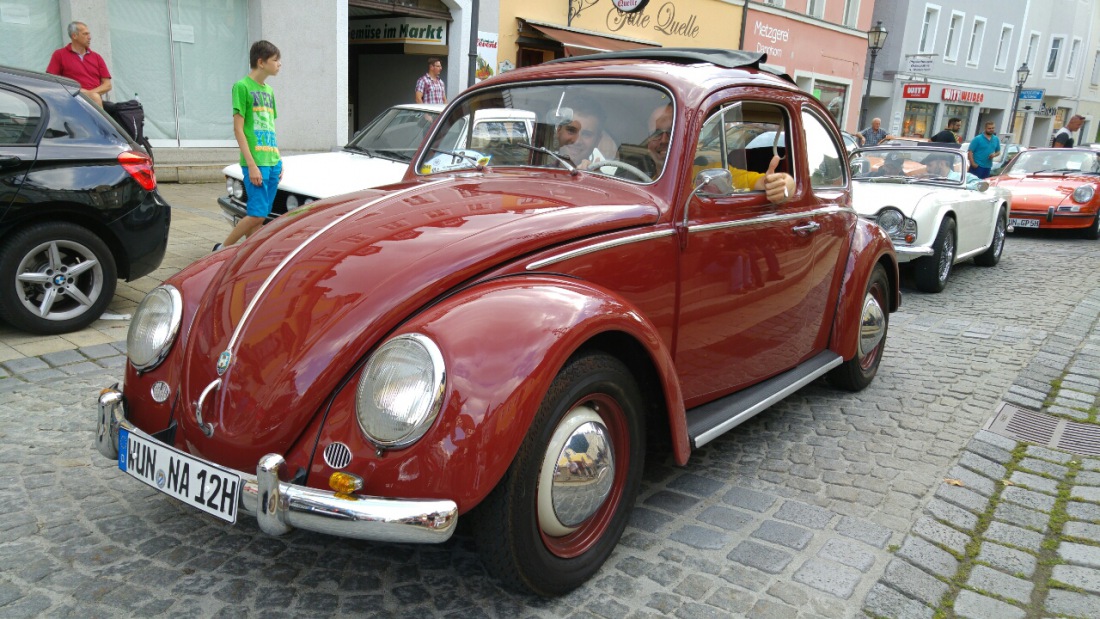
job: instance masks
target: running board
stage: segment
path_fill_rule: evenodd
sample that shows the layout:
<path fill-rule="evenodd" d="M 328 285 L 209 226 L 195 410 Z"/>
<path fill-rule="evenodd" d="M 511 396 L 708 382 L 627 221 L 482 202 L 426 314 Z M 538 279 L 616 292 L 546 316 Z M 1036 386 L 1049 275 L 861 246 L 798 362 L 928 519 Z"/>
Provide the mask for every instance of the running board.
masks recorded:
<path fill-rule="evenodd" d="M 739 425 L 808 384 L 843 362 L 843 358 L 835 352 L 826 350 L 793 369 L 744 390 L 687 411 L 689 437 L 693 450 L 700 447 Z"/>

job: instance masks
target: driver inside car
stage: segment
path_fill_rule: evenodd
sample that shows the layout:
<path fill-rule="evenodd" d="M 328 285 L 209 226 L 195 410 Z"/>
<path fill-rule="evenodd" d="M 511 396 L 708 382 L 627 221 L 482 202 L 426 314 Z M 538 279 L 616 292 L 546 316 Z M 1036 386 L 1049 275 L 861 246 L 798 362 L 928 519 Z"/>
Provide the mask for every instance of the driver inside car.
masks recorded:
<path fill-rule="evenodd" d="M 604 118 L 602 108 L 592 99 L 585 97 L 579 97 L 572 100 L 572 117 L 557 126 L 555 134 L 559 145 L 558 153 L 570 161 L 575 166 L 583 169 L 607 159 L 598 147 L 603 135 L 603 122 Z"/>

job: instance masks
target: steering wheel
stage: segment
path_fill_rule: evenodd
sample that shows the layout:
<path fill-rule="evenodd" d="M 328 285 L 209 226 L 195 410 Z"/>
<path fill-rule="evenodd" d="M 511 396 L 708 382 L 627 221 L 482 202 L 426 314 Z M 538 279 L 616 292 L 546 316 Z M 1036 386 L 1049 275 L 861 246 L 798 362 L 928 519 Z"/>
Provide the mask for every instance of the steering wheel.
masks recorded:
<path fill-rule="evenodd" d="M 619 168 L 628 172 L 643 182 L 651 182 L 654 180 L 645 172 L 631 164 L 620 160 L 610 159 L 605 159 L 600 161 L 590 163 L 585 169 L 601 168 L 606 166 Z"/>

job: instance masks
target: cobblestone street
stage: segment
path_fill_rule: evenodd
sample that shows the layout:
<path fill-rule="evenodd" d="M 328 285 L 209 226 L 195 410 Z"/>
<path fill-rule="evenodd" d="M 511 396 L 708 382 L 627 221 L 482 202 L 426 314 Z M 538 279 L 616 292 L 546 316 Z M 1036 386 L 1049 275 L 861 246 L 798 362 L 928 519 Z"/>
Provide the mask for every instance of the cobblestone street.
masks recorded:
<path fill-rule="evenodd" d="M 647 462 L 646 477 L 630 523 L 616 551 L 595 578 L 569 595 L 547 601 L 502 590 L 480 565 L 466 518 L 452 540 L 437 547 L 369 543 L 295 531 L 279 539 L 263 534 L 249 517 L 232 527 L 189 508 L 130 478 L 93 448 L 96 395 L 121 377 L 127 320 L 99 321 L 83 333 L 64 338 L 34 338 L 0 327 L 0 617 L 297 617 L 769 617 L 1100 617 L 1100 459 L 1021 442 L 982 428 L 1003 403 L 1095 429 L 1100 388 L 1100 243 L 1063 235 L 1010 234 L 1001 264 L 993 268 L 959 265 L 942 295 L 923 294 L 904 284 L 902 310 L 892 315 L 885 356 L 875 382 L 860 394 L 840 393 L 819 380 L 693 454 L 686 468 L 667 459 Z M 229 230 L 212 200 L 225 188 L 220 185 L 162 187 L 174 210 L 168 260 L 155 275 L 162 278 L 207 252 Z M 157 277 L 121 286 L 110 311 L 127 315 Z"/>

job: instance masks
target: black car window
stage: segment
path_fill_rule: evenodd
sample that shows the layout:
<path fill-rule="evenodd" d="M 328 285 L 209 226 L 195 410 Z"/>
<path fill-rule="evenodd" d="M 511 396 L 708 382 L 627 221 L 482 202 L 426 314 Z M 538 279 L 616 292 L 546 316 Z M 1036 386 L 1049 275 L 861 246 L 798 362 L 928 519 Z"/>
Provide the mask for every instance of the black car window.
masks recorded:
<path fill-rule="evenodd" d="M 38 103 L 28 97 L 0 88 L 0 145 L 34 144 L 34 139 L 42 120 L 41 108 Z"/>

